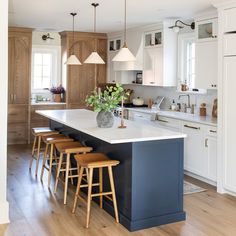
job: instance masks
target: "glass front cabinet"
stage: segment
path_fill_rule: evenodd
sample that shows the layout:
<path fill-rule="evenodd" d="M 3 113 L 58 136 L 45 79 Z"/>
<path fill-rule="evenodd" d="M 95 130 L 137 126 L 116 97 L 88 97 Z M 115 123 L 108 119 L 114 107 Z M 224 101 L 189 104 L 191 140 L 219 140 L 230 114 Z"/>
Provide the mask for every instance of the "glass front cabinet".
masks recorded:
<path fill-rule="evenodd" d="M 145 47 L 160 46 L 162 45 L 162 32 L 160 30 L 156 30 L 158 31 L 146 32 L 144 35 L 144 45 Z"/>
<path fill-rule="evenodd" d="M 218 31 L 218 23 L 217 18 L 212 18 L 214 19 L 211 19 L 199 21 L 196 22 L 196 31 L 197 41 L 204 41 L 215 40 L 217 39 Z"/>
<path fill-rule="evenodd" d="M 110 51 L 116 51 L 120 50 L 121 46 L 122 46 L 121 43 L 121 38 L 119 38 L 115 39 L 109 40 L 108 49 Z"/>

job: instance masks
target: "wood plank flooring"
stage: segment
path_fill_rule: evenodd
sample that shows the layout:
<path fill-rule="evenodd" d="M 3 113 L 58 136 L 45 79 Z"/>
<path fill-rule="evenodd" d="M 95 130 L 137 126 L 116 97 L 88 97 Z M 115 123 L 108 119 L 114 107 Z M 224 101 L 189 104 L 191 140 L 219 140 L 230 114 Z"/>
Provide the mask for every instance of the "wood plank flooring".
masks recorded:
<path fill-rule="evenodd" d="M 72 204 L 74 193 L 74 187 L 70 187 L 68 198 L 68 204 L 64 207 L 63 202 L 62 184 L 59 184 L 58 192 L 54 194 L 48 190 L 47 183 L 46 172 L 44 181 L 42 184 L 39 179 L 35 179 L 34 174 L 29 172 L 28 167 L 30 155 L 30 146 L 22 145 L 9 146 L 8 155 L 8 200 L 10 204 L 10 217 L 11 223 L 7 225 L 0 225 L 0 236 L 131 236 L 227 236 L 236 236 L 236 198 L 226 195 L 221 195 L 216 193 L 215 188 L 195 180 L 188 177 L 189 181 L 207 189 L 205 192 L 184 196 L 184 207 L 187 214 L 187 221 L 181 222 L 139 231 L 131 233 L 125 229 L 122 225 L 116 224 L 114 219 L 94 203 L 92 205 L 92 211 L 90 225 L 90 229 L 85 229 L 86 210 L 83 204 L 79 205 L 75 215 L 71 214 Z M 53 190 L 54 181 L 52 181 L 52 188 Z M 33 164 L 33 171 L 35 166 Z"/>

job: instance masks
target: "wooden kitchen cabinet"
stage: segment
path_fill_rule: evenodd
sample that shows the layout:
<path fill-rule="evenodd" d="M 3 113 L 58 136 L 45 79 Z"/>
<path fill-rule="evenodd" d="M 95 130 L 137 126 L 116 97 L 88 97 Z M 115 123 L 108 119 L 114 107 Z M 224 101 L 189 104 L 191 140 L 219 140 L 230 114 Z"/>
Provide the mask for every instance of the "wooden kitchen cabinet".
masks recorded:
<path fill-rule="evenodd" d="M 28 143 L 29 109 L 30 91 L 31 61 L 32 37 L 32 29 L 15 27 L 9 27 L 8 44 L 8 95 L 8 144 L 21 143 Z"/>
<path fill-rule="evenodd" d="M 107 59 L 107 38 L 106 34 L 100 33 L 91 33 L 75 32 L 74 47 L 74 53 L 79 59 L 82 63 L 82 65 L 75 65 L 71 66 L 65 65 L 66 60 L 72 52 L 73 38 L 72 32 L 61 32 L 62 52 L 62 77 L 63 84 L 66 88 L 66 98 L 67 108 L 82 108 L 86 106 L 85 102 L 86 96 L 90 94 L 92 90 L 100 84 L 105 83 L 106 79 L 106 64 L 99 65 L 89 64 L 85 64 L 83 63 L 86 59 L 91 53 L 94 49 L 95 42 L 97 45 L 97 50 L 100 55 L 106 63 Z"/>

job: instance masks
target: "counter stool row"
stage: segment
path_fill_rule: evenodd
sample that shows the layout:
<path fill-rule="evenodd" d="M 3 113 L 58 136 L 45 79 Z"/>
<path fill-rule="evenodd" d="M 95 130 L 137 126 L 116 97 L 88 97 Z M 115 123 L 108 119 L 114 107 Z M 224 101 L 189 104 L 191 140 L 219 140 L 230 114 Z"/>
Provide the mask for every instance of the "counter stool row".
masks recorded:
<path fill-rule="evenodd" d="M 91 201 L 93 197 L 100 197 L 100 208 L 102 208 L 103 196 L 113 201 L 116 222 L 119 222 L 114 183 L 112 171 L 112 167 L 118 165 L 120 161 L 109 160 L 107 156 L 101 153 L 89 153 L 92 151 L 92 147 L 83 146 L 80 142 L 76 141 L 57 131 L 52 130 L 48 127 L 41 127 L 39 128 L 33 128 L 32 132 L 34 139 L 32 150 L 32 156 L 29 167 L 31 171 L 33 160 L 36 160 L 35 176 L 37 175 L 40 157 L 40 154 L 43 153 L 43 160 L 40 179 L 43 180 L 44 170 L 48 170 L 48 186 L 50 189 L 50 184 L 52 171 L 52 167 L 56 165 L 56 178 L 54 190 L 54 193 L 56 193 L 59 180 L 60 180 L 60 174 L 65 173 L 64 182 L 64 204 L 67 203 L 68 182 L 70 178 L 73 185 L 73 178 L 77 177 L 78 181 L 72 213 L 75 213 L 78 198 L 83 199 L 79 194 L 81 188 L 88 187 L 87 206 L 87 211 L 86 228 L 88 228 L 90 215 Z M 111 188 L 111 192 L 103 192 L 103 168 L 108 168 L 109 179 Z M 99 183 L 93 183 L 93 172 L 95 168 L 99 169 Z M 77 167 L 71 167 L 71 158 L 74 154 L 77 162 Z M 99 193 L 92 194 L 92 187 L 96 186 L 99 186 Z M 83 178 L 85 180 L 85 184 L 81 185 Z M 66 157 L 65 161 L 62 160 L 65 155 Z M 42 143 L 44 144 L 45 148 L 42 148 Z M 57 150 L 59 153 L 59 158 L 57 155 Z M 111 198 L 107 195 L 113 196 Z M 49 164 L 47 166 L 47 160 Z M 86 176 L 86 178 L 82 177 Z"/>

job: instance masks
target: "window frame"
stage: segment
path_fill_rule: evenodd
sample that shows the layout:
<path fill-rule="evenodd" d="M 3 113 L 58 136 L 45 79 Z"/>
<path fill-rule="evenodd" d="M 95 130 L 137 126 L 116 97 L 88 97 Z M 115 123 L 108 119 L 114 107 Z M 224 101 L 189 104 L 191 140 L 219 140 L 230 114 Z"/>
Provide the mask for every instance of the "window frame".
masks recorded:
<path fill-rule="evenodd" d="M 34 89 L 34 54 L 37 53 L 50 53 L 52 56 L 52 69 L 51 82 L 51 86 L 57 86 L 61 84 L 60 61 L 60 47 L 56 46 L 50 46 L 42 45 L 44 46 L 38 45 L 33 45 L 32 50 L 32 56 L 31 75 L 31 93 L 49 93 L 49 90 L 47 90 L 51 88 L 45 89 L 42 88 L 38 89 Z"/>
<path fill-rule="evenodd" d="M 184 83 L 188 79 L 184 76 L 186 76 L 187 66 L 185 62 L 187 57 L 187 46 L 189 42 L 196 43 L 195 33 L 182 33 L 184 34 L 179 34 L 178 41 L 178 81 L 179 79 L 180 83 Z M 194 86 L 194 83 L 190 84 L 186 84 L 191 88 L 195 87 Z"/>

